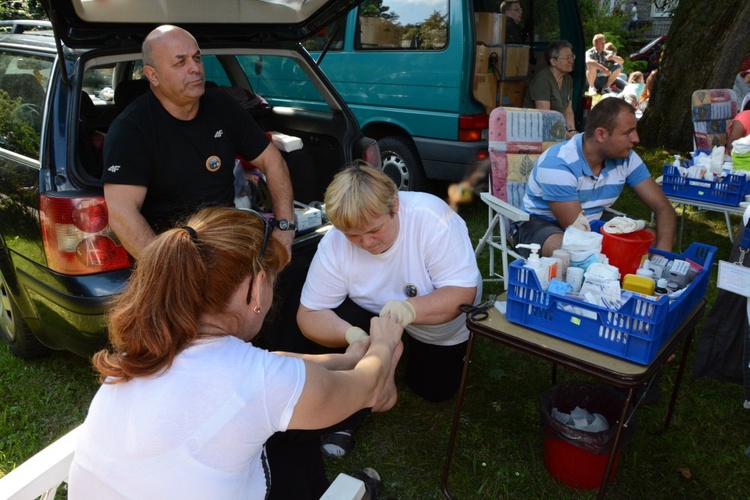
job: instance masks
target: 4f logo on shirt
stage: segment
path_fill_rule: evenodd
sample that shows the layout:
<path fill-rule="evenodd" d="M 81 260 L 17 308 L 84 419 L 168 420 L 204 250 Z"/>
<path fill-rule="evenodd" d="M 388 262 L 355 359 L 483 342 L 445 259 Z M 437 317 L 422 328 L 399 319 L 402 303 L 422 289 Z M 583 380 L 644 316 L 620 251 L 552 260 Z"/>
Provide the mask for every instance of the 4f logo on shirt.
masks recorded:
<path fill-rule="evenodd" d="M 211 155 L 206 161 L 205 165 L 207 169 L 211 172 L 216 172 L 221 166 L 221 158 L 215 155 Z"/>
<path fill-rule="evenodd" d="M 221 129 L 215 133 L 214 138 L 221 138 L 223 135 L 223 130 Z"/>
<path fill-rule="evenodd" d="M 115 173 L 122 167 L 119 165 L 111 165 L 107 170 L 113 173 Z"/>

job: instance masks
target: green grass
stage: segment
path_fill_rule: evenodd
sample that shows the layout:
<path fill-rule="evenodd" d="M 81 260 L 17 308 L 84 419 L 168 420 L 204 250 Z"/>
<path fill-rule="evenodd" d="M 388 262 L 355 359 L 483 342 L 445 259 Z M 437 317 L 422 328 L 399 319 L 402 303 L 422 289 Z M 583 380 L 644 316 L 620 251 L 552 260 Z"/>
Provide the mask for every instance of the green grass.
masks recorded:
<path fill-rule="evenodd" d="M 750 492 L 750 458 L 743 453 L 750 444 L 750 413 L 742 408 L 744 396 L 740 386 L 708 379 L 691 379 L 697 335 L 693 342 L 674 420 L 668 432 L 659 435 L 667 410 L 667 397 L 655 406 L 640 408 L 636 415 L 637 427 L 633 440 L 624 450 L 615 479 L 608 489 L 608 498 L 628 499 L 643 498 L 749 498 Z M 450 488 L 456 498 L 475 499 L 518 498 L 594 498 L 596 493 L 574 490 L 556 483 L 544 469 L 543 441 L 540 433 L 539 396 L 551 386 L 551 365 L 521 352 L 480 339 L 476 344 L 450 478 Z M 97 387 L 87 361 L 62 352 L 40 361 L 24 362 L 14 359 L 4 347 L 0 351 L 0 477 L 83 420 L 89 402 Z M 357 446 L 348 458 L 327 462 L 331 480 L 339 472 L 350 472 L 366 467 L 377 468 L 384 480 L 383 498 L 416 499 L 443 498 L 439 487 L 455 400 L 437 404 L 426 403 L 406 389 L 400 368 L 397 381 L 401 389 L 399 402 L 391 412 L 372 415 L 358 434 Z M 718 258 L 727 259 L 730 247 L 722 214 L 689 212 L 682 246 L 696 240 L 719 247 Z M 485 206 L 476 201 L 459 212 L 467 220 L 474 243 L 487 225 Z M 634 217 L 649 218 L 651 214 L 627 191 L 615 207 Z M 670 152 L 646 152 L 642 153 L 656 177 Z M 678 368 L 674 362 L 664 368 L 663 391 L 670 391 Z M 706 296 L 710 307 L 716 297 L 715 270 Z M 582 379 L 579 375 L 559 369 L 558 382 Z M 500 291 L 500 284 L 485 284 L 485 295 Z M 486 273 L 488 251 L 480 256 L 480 268 Z"/>

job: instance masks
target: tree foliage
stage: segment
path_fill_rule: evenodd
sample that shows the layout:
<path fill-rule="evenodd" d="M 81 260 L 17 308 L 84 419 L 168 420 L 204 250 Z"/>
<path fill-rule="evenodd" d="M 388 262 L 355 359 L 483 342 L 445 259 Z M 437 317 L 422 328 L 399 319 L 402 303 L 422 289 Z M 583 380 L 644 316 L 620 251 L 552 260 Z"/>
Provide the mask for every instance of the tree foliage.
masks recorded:
<path fill-rule="evenodd" d="M 649 106 L 638 124 L 638 131 L 643 145 L 647 147 L 663 147 L 684 152 L 692 150 L 692 119 L 690 105 L 693 91 L 701 89 L 731 88 L 743 59 L 750 51 L 750 38 L 747 33 L 750 22 L 750 0 L 717 0 L 708 4 L 703 0 L 680 0 L 669 30 L 655 84 L 655 90 L 649 101 Z"/>
<path fill-rule="evenodd" d="M 47 18 L 40 4 L 39 0 L 32 0 L 6 1 L 0 1 L 0 20 L 34 19 L 38 20 Z"/>

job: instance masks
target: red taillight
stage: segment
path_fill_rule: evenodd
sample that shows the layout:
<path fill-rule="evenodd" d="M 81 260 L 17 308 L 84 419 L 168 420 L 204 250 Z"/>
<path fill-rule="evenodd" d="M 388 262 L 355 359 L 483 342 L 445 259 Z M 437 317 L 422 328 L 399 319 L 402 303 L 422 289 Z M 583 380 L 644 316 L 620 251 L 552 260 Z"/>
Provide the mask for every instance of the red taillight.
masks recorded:
<path fill-rule="evenodd" d="M 591 110 L 592 106 L 592 96 L 588 95 L 584 95 L 583 100 L 582 98 L 583 105 L 583 109 L 586 110 Z"/>
<path fill-rule="evenodd" d="M 364 154 L 364 161 L 368 164 L 379 169 L 380 169 L 382 165 L 382 161 L 379 148 L 377 141 L 372 141 L 369 145 L 365 147 Z"/>
<path fill-rule="evenodd" d="M 482 113 L 481 114 L 467 115 L 459 115 L 459 128 L 458 137 L 459 141 L 468 142 L 481 141 L 479 140 L 487 139 L 487 132 L 489 120 L 489 115 Z"/>
<path fill-rule="evenodd" d="M 130 257 L 108 224 L 108 214 L 105 200 L 101 197 L 54 197 L 43 195 L 39 199 L 43 241 L 49 269 L 65 274 L 76 275 L 92 274 L 126 268 L 130 266 Z"/>

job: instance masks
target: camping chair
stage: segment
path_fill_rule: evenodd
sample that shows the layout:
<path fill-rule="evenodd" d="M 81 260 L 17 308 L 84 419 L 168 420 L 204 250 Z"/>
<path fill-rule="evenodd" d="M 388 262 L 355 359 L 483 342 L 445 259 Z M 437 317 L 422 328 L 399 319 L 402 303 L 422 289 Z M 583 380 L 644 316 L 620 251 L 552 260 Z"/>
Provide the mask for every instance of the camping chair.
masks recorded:
<path fill-rule="evenodd" d="M 508 238 L 511 223 L 528 220 L 528 214 L 520 209 L 528 177 L 536 160 L 542 152 L 555 143 L 565 141 L 566 125 L 563 115 L 555 111 L 499 107 L 491 112 L 489 126 L 489 150 L 490 158 L 489 191 L 481 193 L 481 200 L 488 205 L 488 228 L 477 244 L 475 255 L 480 255 L 486 245 L 489 246 L 489 272 L 484 281 L 503 281 L 507 290 L 508 257 L 521 258 Z M 495 271 L 495 249 L 502 253 L 502 276 Z"/>
<path fill-rule="evenodd" d="M 729 125 L 738 112 L 738 100 L 735 92 L 731 89 L 705 89 L 695 91 L 692 95 L 691 105 L 693 126 L 694 149 L 702 149 L 710 151 L 716 146 L 726 146 Z"/>

